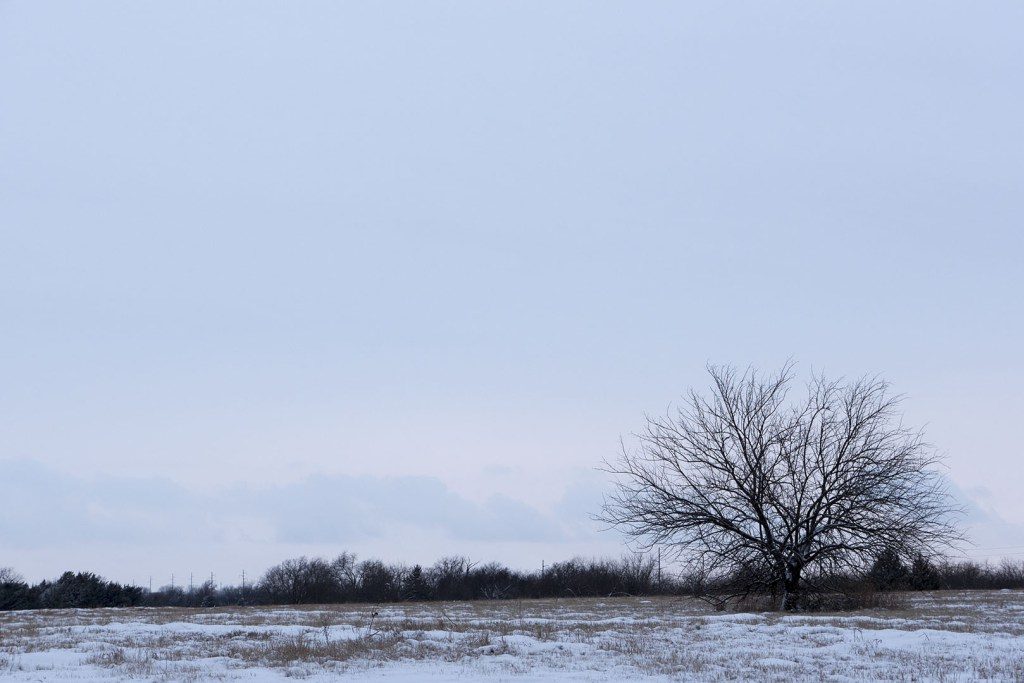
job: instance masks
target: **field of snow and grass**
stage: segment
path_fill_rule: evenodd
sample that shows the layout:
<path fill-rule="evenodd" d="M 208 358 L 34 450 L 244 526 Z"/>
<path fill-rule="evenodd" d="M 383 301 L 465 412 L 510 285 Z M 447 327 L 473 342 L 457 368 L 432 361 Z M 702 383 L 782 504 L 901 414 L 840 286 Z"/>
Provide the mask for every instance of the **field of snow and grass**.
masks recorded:
<path fill-rule="evenodd" d="M 697 601 L 667 598 L 629 598 L 271 608 L 261 607 L 210 609 L 150 608 L 12 612 L 0 613 L 0 679 L 19 681 L 82 680 L 325 680 L 343 677 L 364 680 L 621 680 L 633 678 L 720 680 L 1024 680 L 1024 593 L 1017 591 L 945 592 L 902 595 L 898 608 L 837 614 L 716 613 Z"/>

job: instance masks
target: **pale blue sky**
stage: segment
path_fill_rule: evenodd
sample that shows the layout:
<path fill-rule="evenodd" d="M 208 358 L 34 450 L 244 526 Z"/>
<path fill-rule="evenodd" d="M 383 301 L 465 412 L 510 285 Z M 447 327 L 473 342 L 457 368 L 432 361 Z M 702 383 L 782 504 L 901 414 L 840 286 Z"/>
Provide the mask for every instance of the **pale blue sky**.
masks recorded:
<path fill-rule="evenodd" d="M 907 417 L 947 453 L 951 478 L 1005 530 L 1024 523 L 1024 470 L 1017 424 L 1024 409 L 1022 222 L 1024 215 L 1024 5 L 1016 2 L 954 3 L 248 2 L 0 2 L 0 462 L 20 492 L 0 536 L 0 562 L 41 577 L 74 565 L 137 581 L 151 573 L 258 570 L 287 555 L 348 549 L 418 562 L 453 551 L 529 566 L 578 553 L 617 553 L 621 542 L 587 525 L 604 480 L 591 469 L 628 433 L 704 377 L 706 361 L 775 367 L 788 358 L 832 374 L 882 373 L 907 397 Z M 405 526 L 392 512 L 416 497 L 434 513 Z M 294 529 L 301 518 L 319 519 L 306 535 Z M 981 537 L 1010 538 L 993 522 Z"/>

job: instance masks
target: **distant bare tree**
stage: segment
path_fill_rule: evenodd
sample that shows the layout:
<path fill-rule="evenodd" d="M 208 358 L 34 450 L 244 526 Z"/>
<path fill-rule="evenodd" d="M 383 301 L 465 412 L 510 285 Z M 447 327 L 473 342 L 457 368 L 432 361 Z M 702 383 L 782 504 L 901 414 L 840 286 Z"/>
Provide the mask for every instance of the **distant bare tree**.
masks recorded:
<path fill-rule="evenodd" d="M 286 560 L 266 571 L 259 583 L 260 590 L 278 602 L 294 604 L 324 603 L 338 598 L 338 589 L 332 565 L 322 558 L 309 559 L 304 557 Z"/>
<path fill-rule="evenodd" d="M 600 518 L 627 531 L 646 547 L 663 545 L 673 549 L 723 586 L 728 576 L 738 595 L 760 590 L 775 595 L 782 610 L 798 607 L 801 593 L 819 576 L 866 568 L 881 551 L 890 550 L 907 557 L 937 551 L 959 536 L 950 514 L 956 512 L 935 466 L 939 459 L 918 433 L 903 426 L 898 413 L 899 398 L 890 395 L 887 382 L 871 378 L 848 383 L 816 377 L 808 383 L 806 396 L 789 401 L 794 366 L 787 364 L 778 374 L 766 376 L 750 369 L 742 374 L 731 368 L 709 367 L 713 387 L 706 398 L 691 390 L 682 408 L 664 417 L 650 418 L 631 449 L 624 443 L 620 458 L 605 467 L 617 478 L 617 491 L 606 500 Z"/>
<path fill-rule="evenodd" d="M 359 583 L 359 578 L 357 568 L 357 558 L 354 553 L 342 552 L 330 563 L 331 573 L 340 593 L 345 596 L 354 596 L 357 591 Z"/>
<path fill-rule="evenodd" d="M 5 583 L 24 583 L 24 578 L 11 567 L 0 567 L 0 584 Z"/>

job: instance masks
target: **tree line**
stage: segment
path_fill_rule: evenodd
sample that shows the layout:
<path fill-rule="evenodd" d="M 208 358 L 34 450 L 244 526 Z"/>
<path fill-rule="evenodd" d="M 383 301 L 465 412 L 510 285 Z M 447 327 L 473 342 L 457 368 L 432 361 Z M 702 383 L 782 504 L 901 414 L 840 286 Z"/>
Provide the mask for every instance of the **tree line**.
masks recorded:
<path fill-rule="evenodd" d="M 300 557 L 283 561 L 267 570 L 254 585 L 218 585 L 209 580 L 193 588 L 171 585 L 150 591 L 140 587 L 108 581 L 91 572 L 66 572 L 56 579 L 31 585 L 11 569 L 0 569 L 0 610 L 78 607 L 173 606 L 203 607 L 227 605 L 326 604 L 350 602 L 381 602 L 531 598 L 566 596 L 649 595 L 677 591 L 676 582 L 667 577 L 661 582 L 656 559 L 637 555 L 614 559 L 575 559 L 556 563 L 537 571 L 516 570 L 495 562 L 477 563 L 460 556 L 444 557 L 428 567 L 385 562 L 375 559 L 359 561 L 353 553 L 342 553 L 333 559 Z"/>
<path fill-rule="evenodd" d="M 728 593 L 728 578 L 711 585 L 697 573 L 667 573 L 660 578 L 656 559 L 637 555 L 614 559 L 572 559 L 532 571 L 515 570 L 498 563 L 475 563 L 464 557 L 446 557 L 427 567 L 370 560 L 360 561 L 351 553 L 343 553 L 333 559 L 298 557 L 273 566 L 254 585 L 215 585 L 211 580 L 194 587 L 167 586 L 151 591 L 143 587 L 109 581 L 91 572 L 66 572 L 56 579 L 30 584 L 11 569 L 0 569 L 0 610 L 114 607 L 212 607 L 238 605 L 324 604 L 355 602 L 378 603 L 411 601 L 490 600 L 565 597 L 647 596 L 659 595 L 704 596 Z M 1024 561 L 992 564 L 969 561 L 931 561 L 920 555 L 908 560 L 893 551 L 883 551 L 865 574 L 829 576 L 831 586 L 838 591 L 864 590 L 893 591 L 949 589 L 1024 589 Z"/>

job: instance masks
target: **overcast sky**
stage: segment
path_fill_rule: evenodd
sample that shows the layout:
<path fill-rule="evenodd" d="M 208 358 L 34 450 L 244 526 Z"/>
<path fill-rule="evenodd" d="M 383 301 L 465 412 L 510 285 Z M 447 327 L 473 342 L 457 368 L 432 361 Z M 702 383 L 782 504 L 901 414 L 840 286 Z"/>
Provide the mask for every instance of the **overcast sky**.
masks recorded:
<path fill-rule="evenodd" d="M 833 375 L 883 374 L 906 397 L 906 413 L 948 457 L 949 475 L 975 512 L 978 555 L 1024 551 L 1024 470 L 1019 425 L 1024 409 L 1024 191 L 1024 4 L 1017 2 L 685 2 L 26 2 L 0 1 L 0 560 L 35 579 L 80 567 L 135 582 L 215 571 L 226 582 L 295 554 L 350 551 L 413 563 L 453 552 L 530 567 L 571 556 L 618 554 L 623 542 L 590 523 L 606 482 L 594 469 L 649 412 L 661 412 L 691 385 L 703 386 L 707 361 L 776 368 L 788 358 Z"/>

